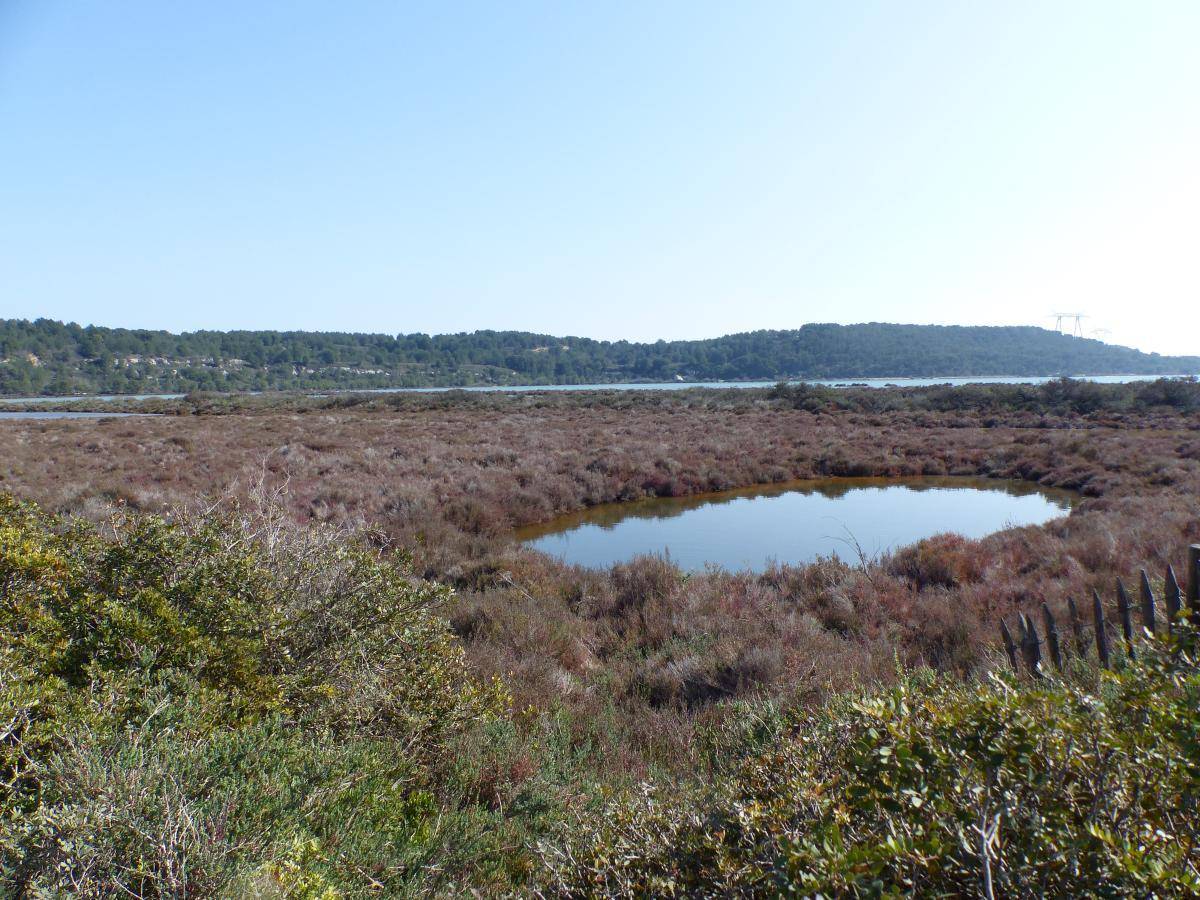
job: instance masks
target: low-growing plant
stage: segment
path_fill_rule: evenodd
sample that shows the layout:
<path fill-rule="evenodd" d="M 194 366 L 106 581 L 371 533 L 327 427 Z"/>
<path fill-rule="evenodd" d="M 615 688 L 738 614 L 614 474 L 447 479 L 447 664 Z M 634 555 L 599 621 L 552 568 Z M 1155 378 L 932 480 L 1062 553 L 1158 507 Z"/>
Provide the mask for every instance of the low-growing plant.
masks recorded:
<path fill-rule="evenodd" d="M 1065 384 L 957 388 L 740 391 L 348 397 L 259 396 L 152 402 L 167 417 L 7 423 L 0 486 L 91 522 L 93 528 L 5 502 L 0 603 L 0 874 L 32 896 L 133 891 L 270 897 L 525 891 L 535 838 L 578 855 L 578 844 L 548 841 L 564 810 L 587 810 L 599 797 L 644 779 L 673 802 L 678 778 L 733 785 L 739 772 L 812 714 L 815 732 L 840 691 L 878 691 L 907 669 L 938 669 L 942 703 L 974 702 L 945 676 L 977 679 L 993 667 L 998 619 L 1045 602 L 1063 623 L 1067 607 L 1145 566 L 1159 572 L 1180 546 L 1200 540 L 1197 385 L 1101 388 Z M 1081 492 L 1071 516 L 974 540 L 946 536 L 872 559 L 864 554 L 754 572 L 683 572 L 664 559 L 645 558 L 600 571 L 569 565 L 518 545 L 511 528 L 601 503 L 814 476 L 823 471 L 877 477 L 956 474 L 1020 479 Z M 241 498 L 180 518 L 177 509 L 201 497 Z M 262 483 L 289 486 L 279 505 L 254 501 Z M 684 782 L 678 796 L 705 800 Z"/>
<path fill-rule="evenodd" d="M 1195 628 L 1185 627 L 1117 672 L 1099 672 L 1084 665 L 1068 677 L 1035 683 L 996 675 L 974 684 L 926 671 L 907 674 L 889 689 L 842 696 L 819 709 L 794 716 L 783 739 L 747 739 L 760 750 L 712 784 L 648 784 L 616 797 L 600 815 L 578 818 L 567 826 L 563 844 L 543 847 L 547 868 L 543 892 L 561 896 L 1099 896 L 1196 896 L 1200 889 L 1200 823 L 1194 812 L 1200 789 L 1200 645 Z"/>
<path fill-rule="evenodd" d="M 327 529 L 300 529 L 261 509 L 239 506 L 180 523 L 118 513 L 105 529 L 60 519 L 0 496 L 0 892 L 7 896 L 211 896 L 241 885 L 275 885 L 277 897 L 423 891 L 455 881 L 504 830 L 483 804 L 446 795 L 439 775 L 468 734 L 508 718 L 503 687 L 473 677 L 440 609 L 450 600 L 446 589 L 414 578 L 402 559 L 385 557 Z"/>

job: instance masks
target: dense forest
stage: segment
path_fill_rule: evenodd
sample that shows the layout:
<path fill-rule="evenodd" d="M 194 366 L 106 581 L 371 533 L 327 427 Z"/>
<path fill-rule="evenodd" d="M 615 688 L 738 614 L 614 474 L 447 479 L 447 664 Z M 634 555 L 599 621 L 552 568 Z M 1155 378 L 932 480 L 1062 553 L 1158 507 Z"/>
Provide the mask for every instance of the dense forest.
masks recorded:
<path fill-rule="evenodd" d="M 624 382 L 1001 375 L 1188 374 L 1200 372 L 1200 357 L 1164 357 L 1033 327 L 985 327 L 872 324 L 851 325 L 811 324 L 796 330 L 758 331 L 703 340 L 637 343 L 512 332 L 483 331 L 448 335 L 253 331 L 171 333 L 163 331 L 114 329 L 40 320 L 0 320 L 0 395 L 167 392 L 202 390 L 243 390 Z"/>

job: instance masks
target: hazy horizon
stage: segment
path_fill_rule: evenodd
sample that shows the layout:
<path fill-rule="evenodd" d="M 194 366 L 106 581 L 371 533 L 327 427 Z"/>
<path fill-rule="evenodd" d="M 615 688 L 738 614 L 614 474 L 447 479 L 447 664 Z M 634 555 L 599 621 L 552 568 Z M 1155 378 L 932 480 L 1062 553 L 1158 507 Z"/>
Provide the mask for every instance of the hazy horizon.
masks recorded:
<path fill-rule="evenodd" d="M 313 2 L 211 3 L 200 11 L 137 0 L 64 4 L 16 0 L 0 7 L 0 315 L 173 331 L 254 329 L 444 334 L 513 330 L 629 341 L 694 339 L 819 322 L 1053 326 L 1054 312 L 1085 312 L 1084 336 L 1163 355 L 1200 355 L 1200 267 L 1193 244 L 1200 225 L 1200 120 L 1191 112 L 1200 89 L 1200 5 L 1172 0 L 1145 9 L 1115 2 L 965 8 L 952 2 L 820 8 L 782 2 L 613 4 L 598 8 L 468 3 L 428 7 L 370 1 L 346 9 Z"/>

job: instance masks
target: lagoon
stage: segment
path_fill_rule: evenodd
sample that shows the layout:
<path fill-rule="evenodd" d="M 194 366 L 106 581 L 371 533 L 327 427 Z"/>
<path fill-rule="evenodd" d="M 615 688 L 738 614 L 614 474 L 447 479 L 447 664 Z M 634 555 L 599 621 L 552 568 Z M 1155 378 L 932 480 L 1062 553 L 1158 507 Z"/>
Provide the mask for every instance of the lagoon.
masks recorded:
<path fill-rule="evenodd" d="M 458 391 L 490 393 L 503 392 L 659 391 L 698 388 L 724 389 L 773 388 L 780 380 L 762 381 L 691 381 L 524 385 L 476 385 L 460 387 L 396 387 L 365 389 L 333 389 L 309 393 L 313 398 L 353 394 L 431 393 Z M 894 377 L 815 379 L 786 382 L 792 384 L 803 383 L 831 387 L 924 387 L 938 385 L 961 386 L 971 384 L 1041 384 L 1056 380 L 1064 376 L 945 376 L 941 377 Z M 30 404 L 73 402 L 98 402 L 182 399 L 186 395 L 176 393 L 123 395 L 84 395 L 17 397 L 0 398 L 0 403 Z M 1188 378 L 1192 375 L 1074 375 L 1071 379 L 1102 384 L 1120 384 L 1156 380 L 1160 378 Z M 258 395 L 258 390 L 225 395 Z"/>
<path fill-rule="evenodd" d="M 27 411 L 0 411 L 0 420 L 48 420 L 71 419 L 111 419 L 147 415 L 136 413 L 111 412 L 56 411 L 52 410 L 29 410 Z"/>

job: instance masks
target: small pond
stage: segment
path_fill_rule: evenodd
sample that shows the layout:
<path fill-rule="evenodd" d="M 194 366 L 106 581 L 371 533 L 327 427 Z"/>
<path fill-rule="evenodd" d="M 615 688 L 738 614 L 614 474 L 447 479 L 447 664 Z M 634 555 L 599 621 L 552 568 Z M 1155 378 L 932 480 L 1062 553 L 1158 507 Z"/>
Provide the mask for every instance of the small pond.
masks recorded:
<path fill-rule="evenodd" d="M 1027 482 L 976 478 L 928 477 L 905 479 L 847 478 L 801 481 L 679 498 L 659 498 L 598 506 L 518 531 L 516 537 L 530 547 L 578 565 L 603 568 L 643 554 L 665 554 L 682 569 L 696 571 L 711 563 L 729 570 L 763 570 L 771 561 L 800 565 L 831 554 L 850 562 L 858 562 L 858 547 L 870 557 L 945 531 L 975 539 L 1009 527 L 1040 524 L 1069 512 L 1076 497 L 1072 492 L 1042 488 Z"/>

